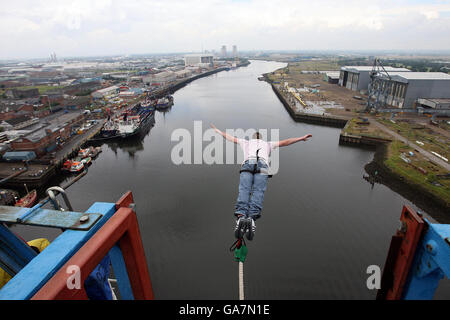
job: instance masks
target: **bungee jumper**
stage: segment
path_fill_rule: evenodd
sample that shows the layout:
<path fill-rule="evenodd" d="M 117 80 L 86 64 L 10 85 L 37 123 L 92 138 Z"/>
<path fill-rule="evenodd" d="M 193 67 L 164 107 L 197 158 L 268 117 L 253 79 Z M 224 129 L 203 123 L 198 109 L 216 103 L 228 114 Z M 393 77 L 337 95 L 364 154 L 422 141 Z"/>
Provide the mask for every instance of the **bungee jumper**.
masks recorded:
<path fill-rule="evenodd" d="M 290 145 L 300 141 L 306 141 L 313 136 L 310 133 L 304 136 L 295 138 L 291 138 L 279 141 L 273 141 L 267 142 L 263 140 L 260 133 L 256 132 L 251 140 L 240 139 L 221 131 L 211 124 L 213 129 L 227 140 L 240 145 L 244 154 L 244 161 L 241 166 L 240 175 L 239 191 L 235 207 L 234 214 L 236 218 L 235 237 L 239 240 L 246 236 L 248 240 L 253 240 L 255 234 L 256 228 L 255 220 L 261 217 L 261 211 L 263 206 L 264 194 L 266 190 L 269 176 L 269 157 L 273 149 Z M 240 248 L 241 241 L 238 245 Z"/>

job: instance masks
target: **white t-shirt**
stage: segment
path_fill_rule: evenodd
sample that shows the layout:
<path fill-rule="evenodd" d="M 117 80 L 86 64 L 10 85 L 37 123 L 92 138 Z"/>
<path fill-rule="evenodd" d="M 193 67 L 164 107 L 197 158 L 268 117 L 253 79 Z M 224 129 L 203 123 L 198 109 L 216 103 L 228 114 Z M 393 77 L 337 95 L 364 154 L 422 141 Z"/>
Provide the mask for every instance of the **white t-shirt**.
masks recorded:
<path fill-rule="evenodd" d="M 264 160 L 268 165 L 269 161 L 269 156 L 272 150 L 277 147 L 277 142 L 267 142 L 263 140 L 259 139 L 253 139 L 249 140 L 243 139 L 238 139 L 238 142 L 242 149 L 244 154 L 244 162 L 250 159 L 257 159 L 257 150 L 259 150 L 258 157 Z"/>

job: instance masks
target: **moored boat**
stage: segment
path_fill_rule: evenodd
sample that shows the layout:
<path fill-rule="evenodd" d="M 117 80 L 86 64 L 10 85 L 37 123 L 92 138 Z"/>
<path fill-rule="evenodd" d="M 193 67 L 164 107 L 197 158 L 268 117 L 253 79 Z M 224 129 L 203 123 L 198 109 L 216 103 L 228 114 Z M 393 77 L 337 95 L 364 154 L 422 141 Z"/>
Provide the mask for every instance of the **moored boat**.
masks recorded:
<path fill-rule="evenodd" d="M 79 172 L 84 169 L 84 165 L 81 161 L 77 161 L 67 160 L 63 165 L 62 170 L 72 172 Z"/>
<path fill-rule="evenodd" d="M 173 104 L 173 97 L 170 95 L 167 96 L 162 98 L 157 101 L 156 108 L 159 109 L 163 109 L 167 108 Z"/>
<path fill-rule="evenodd" d="M 135 135 L 142 131 L 145 126 L 154 118 L 154 108 L 153 103 L 148 103 L 144 105 L 138 104 L 132 108 L 124 112 L 120 115 L 110 120 L 111 124 L 108 126 L 115 129 L 113 131 L 109 130 L 103 130 L 98 134 L 91 139 L 92 142 L 113 139 L 121 139 L 130 137 Z"/>
<path fill-rule="evenodd" d="M 16 202 L 15 206 L 20 207 L 25 207 L 29 208 L 33 206 L 37 199 L 37 191 L 34 189 Z"/>
<path fill-rule="evenodd" d="M 92 162 L 92 158 L 90 157 L 85 157 L 87 158 L 83 158 L 81 161 L 85 166 L 90 165 Z"/>
<path fill-rule="evenodd" d="M 98 156 L 98 154 L 102 152 L 102 148 L 100 147 L 92 147 L 92 146 L 88 149 L 90 150 L 88 156 L 92 158 L 96 158 L 94 157 Z"/>
<path fill-rule="evenodd" d="M 84 149 L 80 149 L 78 153 L 78 156 L 82 158 L 83 158 L 87 157 L 90 151 L 90 149 L 88 148 Z"/>

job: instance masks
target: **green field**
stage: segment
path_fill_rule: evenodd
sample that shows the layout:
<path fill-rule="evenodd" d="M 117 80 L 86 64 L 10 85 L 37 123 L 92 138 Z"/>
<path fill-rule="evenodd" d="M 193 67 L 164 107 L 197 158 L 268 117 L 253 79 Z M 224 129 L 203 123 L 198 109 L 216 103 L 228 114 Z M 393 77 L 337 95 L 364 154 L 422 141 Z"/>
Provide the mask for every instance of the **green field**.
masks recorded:
<path fill-rule="evenodd" d="M 365 125 L 360 123 L 363 121 L 357 118 L 354 118 L 349 121 L 344 129 L 343 129 L 342 133 L 346 133 L 350 135 L 361 136 L 362 136 L 385 139 L 390 139 L 392 138 L 381 130 L 371 125 Z"/>
<path fill-rule="evenodd" d="M 385 125 L 391 129 L 397 132 L 401 135 L 406 138 L 413 143 L 428 151 L 433 151 L 449 159 L 450 155 L 450 139 L 449 139 L 441 134 L 438 134 L 434 132 L 429 128 L 416 124 L 405 122 L 396 121 L 396 123 L 393 123 L 389 120 L 377 120 L 381 123 Z M 416 141 L 419 141 L 423 143 L 423 145 L 418 144 Z"/>
<path fill-rule="evenodd" d="M 48 91 L 56 90 L 65 87 L 63 86 L 54 86 L 43 85 L 39 86 L 28 86 L 18 87 L 14 89 L 24 90 L 37 88 L 38 89 L 40 94 L 44 94 Z"/>
<path fill-rule="evenodd" d="M 432 163 L 426 159 L 416 154 L 412 157 L 406 157 L 411 160 L 410 165 L 404 161 L 400 157 L 402 153 L 406 154 L 410 151 L 414 152 L 413 148 L 410 147 L 399 141 L 394 141 L 388 145 L 388 153 L 387 158 L 383 163 L 394 172 L 403 177 L 412 184 L 420 185 L 421 186 L 443 200 L 448 204 L 450 204 L 450 179 L 438 179 L 436 175 L 443 174 L 449 173 L 444 169 Z M 428 172 L 425 174 L 416 169 L 419 167 L 424 169 Z M 441 186 L 432 185 L 432 182 L 438 182 Z"/>
<path fill-rule="evenodd" d="M 290 72 L 311 71 L 327 71 L 336 70 L 336 71 L 340 70 L 340 66 L 338 64 L 336 60 L 306 60 L 308 61 L 303 61 L 291 63 L 289 63 L 288 68 Z"/>

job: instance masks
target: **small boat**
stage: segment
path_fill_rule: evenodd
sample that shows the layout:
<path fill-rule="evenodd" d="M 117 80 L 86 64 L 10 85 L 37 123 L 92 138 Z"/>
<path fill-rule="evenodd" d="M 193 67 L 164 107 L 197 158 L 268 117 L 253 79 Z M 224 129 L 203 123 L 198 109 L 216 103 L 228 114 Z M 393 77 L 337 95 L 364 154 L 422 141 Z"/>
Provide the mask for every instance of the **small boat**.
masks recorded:
<path fill-rule="evenodd" d="M 90 151 L 88 155 L 89 157 L 94 158 L 97 156 L 98 156 L 98 154 L 102 152 L 102 148 L 100 147 L 90 147 Z"/>
<path fill-rule="evenodd" d="M 23 207 L 30 208 L 33 206 L 37 199 L 37 191 L 34 189 L 16 202 L 15 206 L 18 207 Z"/>
<path fill-rule="evenodd" d="M 81 162 L 74 161 L 71 166 L 70 171 L 71 172 L 78 172 L 84 169 L 84 164 Z"/>
<path fill-rule="evenodd" d="M 84 166 L 90 165 L 92 161 L 92 158 L 91 157 L 87 157 L 83 158 L 81 157 L 77 157 L 73 159 L 73 162 L 79 162 L 83 163 Z"/>
<path fill-rule="evenodd" d="M 84 149 L 80 149 L 78 153 L 78 156 L 82 158 L 83 158 L 87 157 L 90 151 L 90 149 L 88 148 Z"/>
<path fill-rule="evenodd" d="M 83 158 L 81 161 L 85 166 L 90 165 L 92 161 L 92 158 L 90 157 L 85 157 L 87 158 Z"/>
<path fill-rule="evenodd" d="M 163 98 L 159 99 L 156 105 L 156 108 L 159 109 L 163 109 L 167 108 L 173 104 L 173 97 L 169 95 Z"/>
<path fill-rule="evenodd" d="M 63 170 L 71 172 L 78 172 L 84 169 L 84 165 L 81 161 L 77 161 L 67 160 L 63 165 L 62 170 Z"/>

